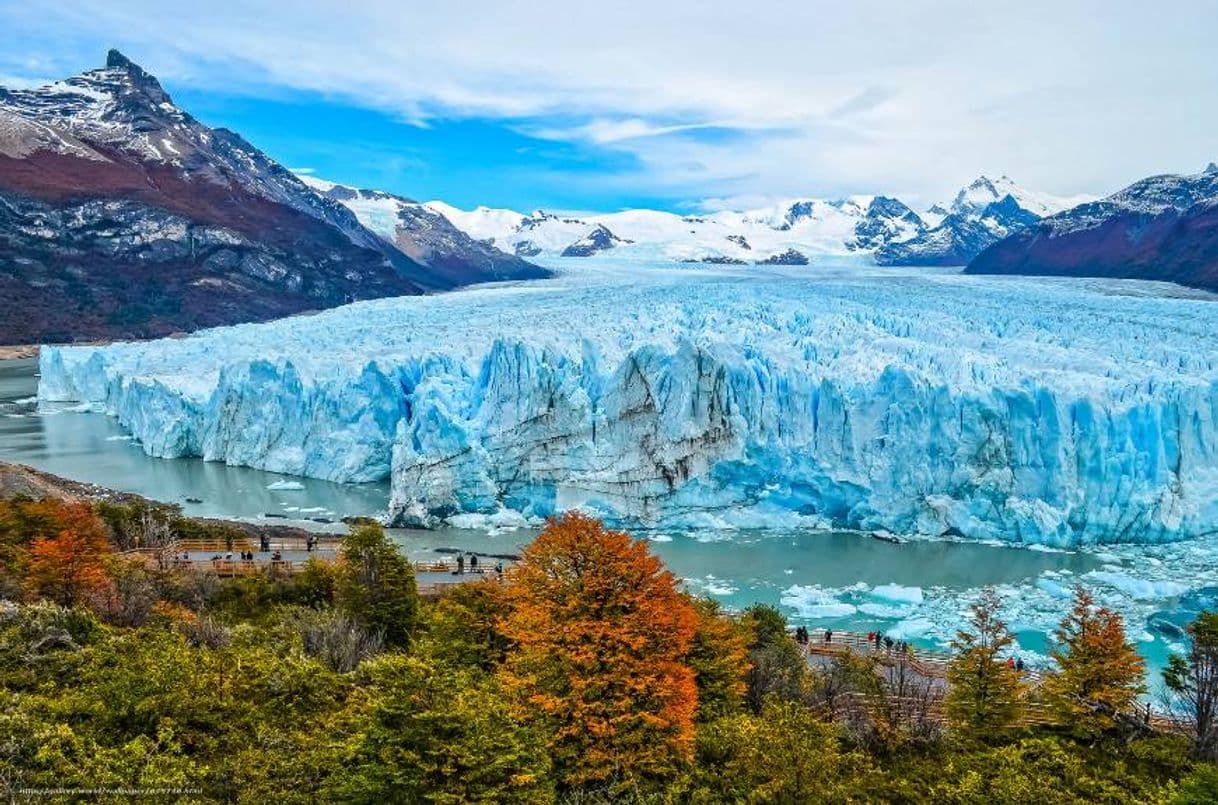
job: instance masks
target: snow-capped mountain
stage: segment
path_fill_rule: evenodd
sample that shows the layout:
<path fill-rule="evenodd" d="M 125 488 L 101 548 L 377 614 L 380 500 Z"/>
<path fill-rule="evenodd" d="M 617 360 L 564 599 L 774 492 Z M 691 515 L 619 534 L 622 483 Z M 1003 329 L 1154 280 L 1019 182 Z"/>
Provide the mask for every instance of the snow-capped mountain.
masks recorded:
<path fill-rule="evenodd" d="M 1108 197 L 1052 215 L 981 252 L 966 270 L 972 273 L 1032 274 L 1142 278 L 1165 280 L 1198 287 L 1218 289 L 1218 166 L 1211 163 L 1203 172 L 1191 175 L 1162 175 L 1145 178 Z"/>
<path fill-rule="evenodd" d="M 104 67 L 33 90 L 0 90 L 0 343 L 160 335 L 204 326 L 274 317 L 361 299 L 420 292 L 412 276 L 424 270 L 364 228 L 347 208 L 310 190 L 298 178 L 231 131 L 207 127 L 176 106 L 155 78 L 114 50 Z"/>
<path fill-rule="evenodd" d="M 938 208 L 931 211 L 938 214 L 938 222 L 909 238 L 891 239 L 875 248 L 875 260 L 883 265 L 964 265 L 988 246 L 1011 234 L 1022 230 L 1044 217 L 1086 201 L 1091 197 L 1062 198 L 1024 190 L 1005 175 L 996 180 L 981 176 L 959 192 L 948 209 Z"/>
<path fill-rule="evenodd" d="M 302 174 L 302 181 L 319 193 L 342 204 L 352 212 L 364 227 L 388 241 L 412 260 L 428 269 L 424 282 L 428 287 L 445 289 L 478 282 L 501 280 L 533 279 L 549 276 L 551 272 L 494 247 L 484 240 L 476 240 L 458 228 L 439 212 L 414 200 L 382 191 L 358 189 Z"/>
<path fill-rule="evenodd" d="M 616 256 L 707 263 L 805 264 L 827 254 L 874 253 L 877 263 L 963 265 L 986 246 L 1048 214 L 1068 207 L 1081 199 L 1062 199 L 1022 189 L 1005 176 L 995 181 L 982 176 L 959 192 L 949 208 L 938 205 L 921 214 L 896 198 L 885 196 L 854 196 L 839 200 L 795 199 L 766 208 L 681 216 L 674 213 L 642 209 L 590 215 L 562 215 L 538 210 L 530 214 L 484 207 L 465 211 L 435 200 L 426 204 L 471 236 L 521 256 L 588 256 L 609 252 Z"/>

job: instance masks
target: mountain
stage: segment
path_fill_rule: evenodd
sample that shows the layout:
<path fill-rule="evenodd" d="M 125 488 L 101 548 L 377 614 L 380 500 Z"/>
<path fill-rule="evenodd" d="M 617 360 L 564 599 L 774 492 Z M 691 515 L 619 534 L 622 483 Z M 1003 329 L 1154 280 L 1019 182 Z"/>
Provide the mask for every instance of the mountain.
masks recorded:
<path fill-rule="evenodd" d="M 176 106 L 155 78 L 117 51 L 110 51 L 105 67 L 33 90 L 0 90 L 0 343 L 151 337 L 208 326 L 272 318 L 361 299 L 419 293 L 426 284 L 427 271 L 361 225 L 349 209 L 321 195 L 234 132 L 204 125 Z"/>
<path fill-rule="evenodd" d="M 1218 290 L 1218 166 L 1211 164 L 1204 172 L 1191 175 L 1163 175 L 1146 178 L 1106 198 L 1053 215 L 985 249 L 968 265 L 968 274 L 1020 274 L 1133 278 L 1173 281 L 1184 285 Z"/>
<path fill-rule="evenodd" d="M 339 202 L 353 212 L 361 224 L 387 241 L 412 260 L 428 269 L 427 275 L 418 280 L 430 289 L 446 289 L 479 282 L 541 278 L 551 276 L 549 271 L 496 248 L 484 240 L 477 240 L 459 229 L 437 210 L 410 199 L 378 190 L 358 189 L 308 176 L 300 176 L 304 183 L 324 196 Z"/>
<path fill-rule="evenodd" d="M 529 214 L 484 207 L 466 211 L 435 200 L 426 204 L 469 235 L 523 257 L 612 255 L 627 258 L 718 264 L 803 264 L 819 257 L 871 252 L 878 263 L 892 265 L 963 265 L 988 245 L 1049 215 L 1086 199 L 1065 199 L 1026 191 L 1004 176 L 995 181 L 982 176 L 958 192 L 949 208 L 938 204 L 922 214 L 892 196 L 854 196 L 837 200 L 795 199 L 766 208 L 682 216 L 668 212 L 642 209 L 582 215 L 561 215 L 539 210 Z"/>
<path fill-rule="evenodd" d="M 904 242 L 925 232 L 928 227 L 921 217 L 905 204 L 897 199 L 884 196 L 878 196 L 871 200 L 863 217 L 855 226 L 854 248 L 865 250 L 873 250 L 882 248 L 892 243 Z"/>
<path fill-rule="evenodd" d="M 626 244 L 632 242 L 618 237 L 602 224 L 597 224 L 590 232 L 564 249 L 562 253 L 563 257 L 584 257 L 614 248 L 620 244 Z"/>
<path fill-rule="evenodd" d="M 1022 230 L 1044 217 L 1084 201 L 1086 197 L 1062 198 L 1030 192 L 1016 185 L 1009 177 L 1003 176 L 996 180 L 982 176 L 958 192 L 949 209 L 932 208 L 931 215 L 937 214 L 939 222 L 909 238 L 891 239 L 875 248 L 875 260 L 882 265 L 964 265 L 988 246 L 1015 232 Z"/>

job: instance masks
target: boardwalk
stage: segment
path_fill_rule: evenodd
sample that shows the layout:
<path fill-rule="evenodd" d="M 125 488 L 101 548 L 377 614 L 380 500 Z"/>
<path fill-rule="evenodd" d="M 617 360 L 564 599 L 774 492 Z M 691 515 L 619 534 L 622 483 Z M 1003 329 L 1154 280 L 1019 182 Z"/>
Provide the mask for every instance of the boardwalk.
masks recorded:
<path fill-rule="evenodd" d="M 949 651 L 911 647 L 907 643 L 904 648 L 879 646 L 865 634 L 833 630 L 826 641 L 824 632 L 812 632 L 806 644 L 798 644 L 809 665 L 821 669 L 831 666 L 835 658 L 848 653 L 878 659 L 877 671 L 881 673 L 904 664 L 902 671 L 915 688 L 921 687 L 927 694 L 919 697 L 885 696 L 883 703 L 886 709 L 916 714 L 941 725 L 947 722 L 944 700 L 948 687 L 947 672 L 952 656 Z M 1019 726 L 1037 726 L 1055 723 L 1055 715 L 1048 705 L 1036 698 L 1046 675 L 1044 671 L 1027 668 L 1020 674 L 1031 688 L 1032 696 L 1023 703 Z M 1146 726 L 1155 731 L 1178 733 L 1186 726 L 1177 720 L 1158 712 L 1151 712 Z M 829 703 L 830 708 L 875 706 L 876 702 L 859 693 L 849 692 L 839 695 L 835 701 Z M 1130 717 L 1142 720 L 1146 716 L 1140 712 Z"/>
<path fill-rule="evenodd" d="M 266 551 L 249 539 L 219 540 L 176 540 L 156 548 L 139 548 L 126 551 L 122 555 L 140 559 L 150 565 L 231 578 L 262 574 L 290 576 L 300 572 L 311 558 L 325 563 L 337 560 L 342 538 L 329 537 L 317 541 L 311 551 L 304 538 L 271 539 Z M 438 560 L 413 562 L 419 594 L 427 598 L 438 597 L 447 587 L 484 578 L 501 578 L 494 568 L 503 561 L 484 556 L 484 563 L 475 568 L 464 568 L 458 573 L 459 566 L 455 557 Z M 240 558 L 243 553 L 253 555 L 251 559 Z"/>

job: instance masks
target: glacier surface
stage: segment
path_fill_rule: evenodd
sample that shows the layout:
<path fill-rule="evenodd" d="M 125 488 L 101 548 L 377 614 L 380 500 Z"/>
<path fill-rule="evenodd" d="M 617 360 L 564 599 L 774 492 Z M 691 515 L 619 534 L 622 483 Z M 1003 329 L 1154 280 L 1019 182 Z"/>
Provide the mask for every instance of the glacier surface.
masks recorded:
<path fill-rule="evenodd" d="M 539 517 L 580 506 L 624 525 L 701 528 L 818 525 L 1058 546 L 1178 540 L 1218 530 L 1218 308 L 1212 298 L 1152 283 L 969 277 L 947 272 L 826 267 L 721 269 L 652 267 L 587 257 L 563 263 L 557 280 L 483 287 L 444 295 L 363 302 L 309 316 L 210 330 L 185 338 L 92 347 L 45 347 L 40 355 L 40 401 L 84 403 L 115 416 L 154 457 L 189 456 L 338 481 L 392 480 L 391 522 L 427 526 L 474 515 Z"/>

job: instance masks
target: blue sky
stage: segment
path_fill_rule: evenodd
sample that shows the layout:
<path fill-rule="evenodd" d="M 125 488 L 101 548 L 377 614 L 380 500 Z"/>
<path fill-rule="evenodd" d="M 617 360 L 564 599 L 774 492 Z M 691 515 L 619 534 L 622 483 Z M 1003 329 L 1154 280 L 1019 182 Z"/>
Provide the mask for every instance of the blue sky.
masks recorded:
<path fill-rule="evenodd" d="M 424 126 L 376 109 L 367 109 L 308 92 L 279 93 L 273 100 L 236 97 L 220 92 L 191 90 L 176 91 L 170 88 L 176 102 L 210 125 L 232 128 L 289 167 L 360 187 L 387 189 L 421 200 L 442 199 L 463 208 L 484 204 L 531 210 L 539 207 L 576 210 L 594 199 L 597 209 L 646 206 L 670 206 L 675 199 L 627 189 L 606 191 L 597 188 L 597 180 L 609 174 L 634 170 L 636 160 L 629 154 L 577 143 L 539 139 L 515 130 L 513 122 L 474 117 L 430 120 Z"/>
<path fill-rule="evenodd" d="M 977 174 L 1008 174 L 1026 187 L 1060 194 L 1107 193 L 1150 173 L 1196 171 L 1218 155 L 1218 61 L 1211 55 L 1218 26 L 1209 0 L 1152 4 L 1127 0 L 1025 0 L 1017 5 L 954 0 L 849 3 L 695 0 L 622 0 L 612 5 L 566 0 L 425 2 L 287 0 L 183 2 L 179 0 L 0 0 L 0 85 L 62 77 L 99 64 L 112 46 L 160 77 L 179 104 L 209 124 L 232 127 L 286 165 L 339 181 L 458 204 L 578 210 L 651 206 L 682 211 L 758 205 L 786 198 L 885 192 L 923 205 L 947 197 Z"/>

